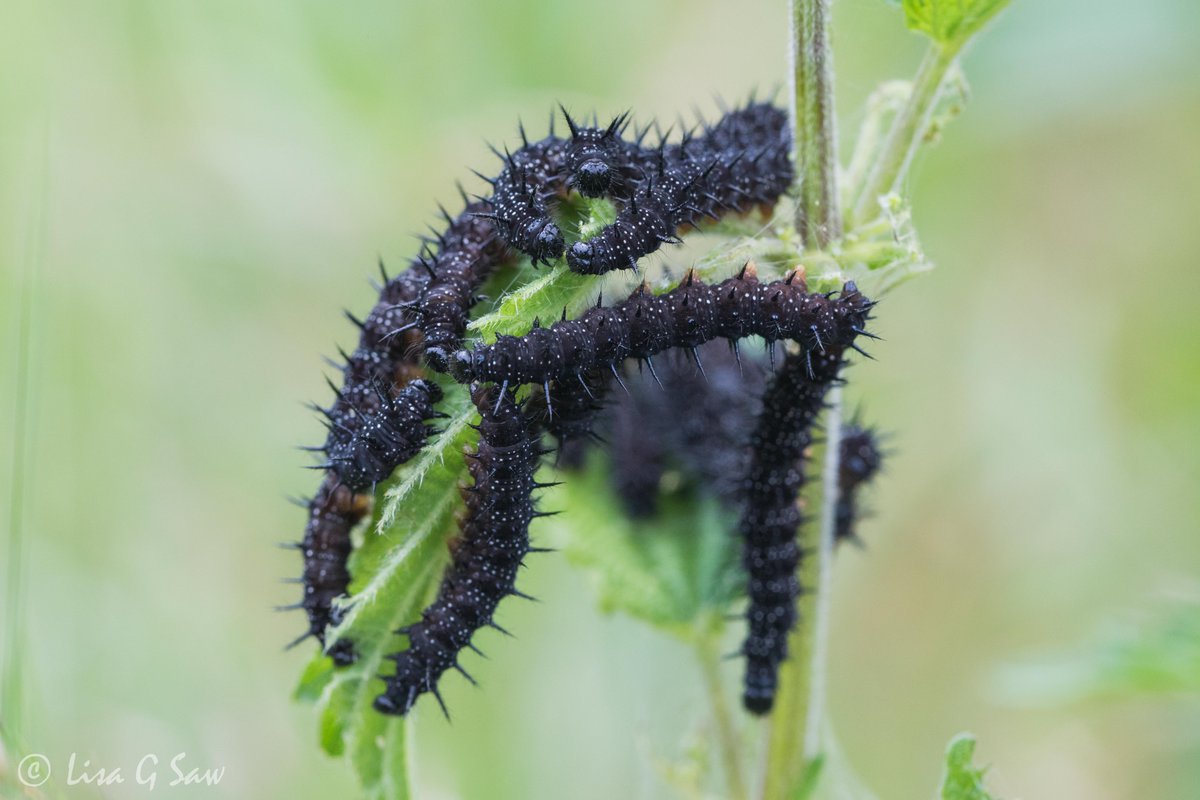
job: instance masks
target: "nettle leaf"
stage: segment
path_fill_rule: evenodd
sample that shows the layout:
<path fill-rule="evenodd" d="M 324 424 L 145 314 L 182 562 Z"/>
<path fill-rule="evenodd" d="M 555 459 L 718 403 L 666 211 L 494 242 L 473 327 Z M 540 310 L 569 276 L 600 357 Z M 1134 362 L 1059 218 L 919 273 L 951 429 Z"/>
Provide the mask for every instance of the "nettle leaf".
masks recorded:
<path fill-rule="evenodd" d="M 976 768 L 972 765 L 976 741 L 971 734 L 963 733 L 953 738 L 947 748 L 945 759 L 945 768 L 939 794 L 940 800 L 998 800 L 986 791 L 983 785 L 986 768 Z"/>
<path fill-rule="evenodd" d="M 571 474 L 560 489 L 564 512 L 559 519 L 568 536 L 564 551 L 571 562 L 590 572 L 595 583 L 601 608 L 606 612 L 621 611 L 686 639 L 694 635 L 697 621 L 711 614 L 722 615 L 744 590 L 737 539 L 731 535 L 732 520 L 711 497 L 698 497 L 686 492 L 660 497 L 659 514 L 649 520 L 635 521 L 613 511 L 621 506 L 607 479 L 610 471 L 606 458 L 594 451 L 582 473 Z"/>
<path fill-rule="evenodd" d="M 925 34 L 940 44 L 959 46 L 981 29 L 983 25 L 1008 4 L 1009 0 L 902 0 L 902 6 L 907 26 L 912 30 Z"/>

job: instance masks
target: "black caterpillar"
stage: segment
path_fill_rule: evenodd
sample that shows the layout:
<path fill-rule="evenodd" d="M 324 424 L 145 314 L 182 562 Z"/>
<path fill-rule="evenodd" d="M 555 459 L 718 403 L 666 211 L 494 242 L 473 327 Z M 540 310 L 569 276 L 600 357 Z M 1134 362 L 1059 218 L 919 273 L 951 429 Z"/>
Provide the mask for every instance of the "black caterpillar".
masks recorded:
<path fill-rule="evenodd" d="M 331 604 L 334 597 L 345 596 L 350 577 L 345 563 L 351 549 L 350 531 L 365 514 L 369 498 L 355 494 L 382 480 L 421 449 L 429 431 L 424 421 L 436 416 L 432 406 L 441 396 L 436 386 L 420 380 L 412 390 L 405 386 L 423 374 L 418 360 L 424 347 L 432 362 L 458 347 L 478 285 L 509 256 L 487 222 L 474 216 L 479 206 L 468 203 L 456 218 L 443 209 L 447 229 L 427 242 L 422 254 L 402 273 L 390 278 L 380 265 L 382 280 L 378 301 L 364 321 L 347 314 L 360 330 L 359 343 L 352 354 L 342 353 L 342 387 L 330 383 L 336 397 L 329 408 L 318 408 L 325 418 L 328 433 L 325 444 L 317 449 L 326 454 L 326 466 L 334 470 L 307 504 L 308 518 L 304 540 L 297 545 L 304 555 L 304 596 L 298 605 L 308 613 L 309 629 L 293 646 L 311 634 L 324 646 L 326 627 L 338 621 Z M 353 644 L 342 639 L 330 654 L 340 666 L 354 661 Z"/>
<path fill-rule="evenodd" d="M 474 486 L 464 489 L 467 513 L 460 520 L 460 536 L 450 543 L 451 563 L 444 576 L 435 602 L 422 612 L 420 620 L 398 631 L 407 635 L 410 647 L 389 657 L 397 663 L 394 674 L 386 678 L 386 691 L 375 699 L 374 707 L 382 713 L 405 715 L 423 693 L 432 692 L 446 711 L 436 684 L 445 671 L 454 667 L 471 679 L 458 662 L 459 652 L 470 644 L 475 631 L 486 626 L 498 627 L 492 618 L 498 604 L 505 596 L 522 594 L 514 588 L 517 572 L 530 548 L 528 530 L 531 520 L 540 515 L 533 505 L 534 473 L 543 453 L 538 428 L 509 392 L 474 388 L 472 398 L 481 415 L 478 450 L 468 458 Z"/>
<path fill-rule="evenodd" d="M 600 440 L 594 429 L 598 415 L 604 407 L 604 402 L 613 381 L 617 376 L 608 370 L 594 369 L 577 377 L 573 376 L 547 385 L 544 393 L 535 393 L 529 399 L 529 412 L 537 418 L 541 426 L 556 442 L 556 465 L 561 464 L 565 456 L 569 461 L 571 452 L 582 453 L 581 447 Z"/>
<path fill-rule="evenodd" d="M 485 203 L 468 203 L 458 217 L 452 218 L 443 210 L 443 216 L 447 223 L 447 229 L 435 237 L 436 250 L 429 250 L 418 258 L 415 266 L 427 275 L 428 279 L 418 300 L 408 305 L 415 311 L 413 323 L 422 333 L 425 362 L 437 371 L 445 371 L 447 355 L 459 347 L 472 308 L 479 299 L 476 294 L 480 285 L 501 264 L 510 259 L 507 247 L 495 234 L 487 220 L 479 217 Z"/>
<path fill-rule="evenodd" d="M 636 142 L 627 142 L 621 135 L 629 121 L 628 114 L 618 115 L 605 128 L 580 126 L 562 109 L 572 135 L 567 140 L 554 135 L 552 116 L 550 135 L 531 144 L 521 127 L 523 146 L 514 153 L 505 152 L 501 157 L 505 166 L 496 178 L 481 177 L 493 187 L 491 197 L 480 199 L 487 207 L 476 211 L 477 216 L 491 220 L 509 246 L 528 255 L 535 265 L 540 262 L 548 264 L 563 255 L 565 244 L 563 235 L 551 214 L 553 204 L 573 188 L 588 197 L 612 196 L 619 199 L 636 186 L 642 175 L 641 163 L 648 156 L 639 145 L 645 129 Z"/>
<path fill-rule="evenodd" d="M 354 493 L 330 472 L 308 504 L 308 519 L 303 540 L 290 546 L 300 550 L 304 558 L 303 584 L 304 594 L 300 602 L 287 609 L 304 609 L 309 619 L 309 629 L 288 646 L 294 646 L 313 635 L 324 646 L 327 627 L 340 623 L 341 615 L 333 606 L 334 599 L 345 595 L 350 578 L 346 564 L 352 548 L 350 532 L 367 513 L 368 497 Z M 326 651 L 337 666 L 345 666 L 354 662 L 356 658 L 352 643 L 343 638 Z"/>
<path fill-rule="evenodd" d="M 620 206 L 619 218 L 588 242 L 575 242 L 565 254 L 571 270 L 586 274 L 601 274 L 614 269 L 636 268 L 637 260 L 666 243 L 677 243 L 679 230 L 697 226 L 703 218 L 719 219 L 724 213 L 743 213 L 756 206 L 772 206 L 790 186 L 795 174 L 789 157 L 790 135 L 786 112 L 769 104 L 754 103 L 730 112 L 698 136 L 687 132 L 680 143 L 670 144 L 662 137 L 656 146 L 643 146 L 649 127 L 643 127 L 632 141 L 621 136 L 629 123 L 628 113 L 616 117 L 605 128 L 580 126 L 563 110 L 572 135 L 566 140 L 552 134 L 531 144 L 522 129 L 523 148 L 514 153 L 503 153 L 504 169 L 495 179 L 482 176 L 493 188 L 480 215 L 491 220 L 510 247 L 529 255 L 535 264 L 563 257 L 566 239 L 552 216 L 553 204 L 573 188 L 588 197 L 611 197 Z"/>
<path fill-rule="evenodd" d="M 743 506 L 739 529 L 743 544 L 743 562 L 749 579 L 748 632 L 741 652 L 747 657 L 742 703 L 751 713 L 764 714 L 773 706 L 779 666 L 787 657 L 787 638 L 797 619 L 796 600 L 800 592 L 797 570 L 801 553 L 796 537 L 803 518 L 797 500 L 805 480 L 804 459 L 812 440 L 815 420 L 823 409 L 826 392 L 839 378 L 846 344 L 826 341 L 823 348 L 788 355 L 764 394 L 762 406 L 751 440 L 751 460 L 744 487 Z M 849 283 L 842 297 L 854 317 L 853 329 L 861 331 L 872 305 Z"/>
<path fill-rule="evenodd" d="M 547 328 L 536 327 L 523 337 L 499 336 L 494 344 L 456 353 L 450 369 L 456 380 L 496 382 L 504 386 L 565 381 L 599 369 L 613 371 L 626 357 L 643 361 L 654 371 L 652 357 L 670 348 L 693 349 L 721 337 L 734 341 L 757 335 L 769 342 L 792 339 L 810 353 L 853 346 L 855 337 L 864 332 L 862 326 L 867 302 L 852 283 L 847 283 L 840 296 L 808 293 L 803 279 L 794 270 L 786 279 L 760 284 L 753 264 L 747 264 L 738 275 L 712 286 L 689 274 L 677 287 L 661 295 L 651 295 L 644 283 L 620 304 L 606 308 L 598 303 L 577 319 L 558 322 Z"/>
<path fill-rule="evenodd" d="M 627 376 L 628 393 L 618 393 L 612 405 L 603 412 L 597 424 L 599 436 L 608 442 L 613 485 L 630 517 L 650 517 L 657 511 L 658 485 L 665 469 L 677 469 L 690 484 L 715 497 L 729 508 L 739 508 L 743 478 L 749 462 L 749 433 L 757 416 L 767 374 L 765 359 L 739 355 L 723 343 L 714 341 L 697 349 L 703 371 L 694 360 L 676 352 L 656 368 L 661 386 L 646 372 Z"/>
<path fill-rule="evenodd" d="M 862 543 L 856 532 L 856 524 L 859 518 L 858 503 L 858 493 L 861 487 L 870 483 L 881 468 L 884 456 L 880 448 L 877 433 L 871 428 L 851 423 L 842 428 L 840 443 L 838 487 L 838 500 L 835 510 L 835 542 Z"/>
<path fill-rule="evenodd" d="M 791 137 L 786 112 L 768 104 L 754 104 L 731 112 L 699 137 L 687 136 L 677 145 L 660 145 L 636 190 L 623 207 L 617 220 L 588 241 L 576 242 L 566 254 L 571 270 L 586 274 L 601 274 L 616 269 L 635 269 L 639 258 L 656 251 L 664 243 L 677 243 L 680 230 L 697 226 L 704 217 L 718 221 L 723 214 L 745 212 L 756 206 L 772 206 L 792 184 L 794 172 L 789 155 Z"/>
<path fill-rule="evenodd" d="M 328 461 L 318 467 L 332 469 L 343 484 L 356 493 L 372 488 L 391 474 L 397 466 L 408 461 L 422 449 L 427 438 L 437 432 L 433 427 L 425 424 L 426 420 L 445 415 L 434 410 L 434 404 L 442 399 L 443 393 L 437 385 L 422 379 L 415 379 L 394 395 L 377 387 L 378 411 L 361 417 L 358 427 L 346 437 L 340 437 L 328 450 Z"/>
<path fill-rule="evenodd" d="M 426 281 L 411 270 L 393 278 L 384 277 L 379 300 L 366 321 L 354 320 L 360 328 L 360 344 L 351 355 L 343 354 L 343 387 L 334 387 L 335 401 L 329 408 L 318 409 L 325 417 L 328 433 L 325 445 L 315 449 L 325 452 L 327 459 L 353 439 L 362 420 L 380 411 L 380 385 L 389 387 L 404 380 L 417 367 L 404 356 L 419 344 L 419 332 L 412 331 L 400 304 L 418 299 Z M 332 605 L 333 599 L 346 595 L 350 577 L 345 564 L 351 550 L 351 530 L 366 514 L 370 498 L 357 494 L 333 472 L 328 472 L 314 496 L 303 503 L 309 513 L 303 540 L 293 545 L 304 556 L 303 596 L 299 604 L 287 608 L 303 608 L 308 615 L 309 629 L 288 646 L 295 646 L 311 635 L 324 647 L 327 627 L 340 621 Z M 328 652 L 338 666 L 346 665 L 356 660 L 352 644 L 342 639 Z"/>

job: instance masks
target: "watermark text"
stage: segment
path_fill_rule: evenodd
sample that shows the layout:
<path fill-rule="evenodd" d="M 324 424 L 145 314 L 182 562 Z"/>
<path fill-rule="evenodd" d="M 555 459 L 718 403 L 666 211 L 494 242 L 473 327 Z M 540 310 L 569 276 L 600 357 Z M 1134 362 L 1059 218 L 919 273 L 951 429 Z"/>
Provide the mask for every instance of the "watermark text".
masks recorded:
<path fill-rule="evenodd" d="M 225 767 L 198 763 L 184 752 L 161 756 L 156 753 L 147 753 L 128 763 L 97 763 L 91 758 L 73 752 L 56 761 L 41 753 L 32 753 L 23 757 L 18 764 L 17 777 L 27 787 L 39 787 L 51 780 L 69 787 L 84 785 L 98 787 L 127 784 L 145 787 L 148 792 L 162 787 L 197 786 L 217 786 L 225 776 Z"/>

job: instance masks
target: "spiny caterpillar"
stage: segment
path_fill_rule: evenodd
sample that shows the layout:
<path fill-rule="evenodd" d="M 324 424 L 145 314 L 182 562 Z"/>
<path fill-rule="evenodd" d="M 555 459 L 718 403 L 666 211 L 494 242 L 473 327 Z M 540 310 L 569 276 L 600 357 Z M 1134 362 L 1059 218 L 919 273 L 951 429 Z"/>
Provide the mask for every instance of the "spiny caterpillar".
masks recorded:
<path fill-rule="evenodd" d="M 475 483 L 464 491 L 467 512 L 460 519 L 460 536 L 450 543 L 451 559 L 435 601 L 422 612 L 420 620 L 396 632 L 408 635 L 409 648 L 388 657 L 396 662 L 395 672 L 386 678 L 386 691 L 375 699 L 374 708 L 383 713 L 405 715 L 423 693 L 432 691 L 445 713 L 446 709 L 436 685 L 443 673 L 452 667 L 471 680 L 458 661 L 460 651 L 470 646 L 474 632 L 485 626 L 499 627 L 492 619 L 498 604 L 505 596 L 522 594 L 515 588 L 516 574 L 530 550 L 528 524 L 541 513 L 535 510 L 531 494 L 538 486 L 533 476 L 543 452 L 537 427 L 510 393 L 475 387 L 471 396 L 480 414 L 478 450 L 469 456 L 469 471 Z"/>
<path fill-rule="evenodd" d="M 563 108 L 563 113 L 571 132 L 569 140 L 555 136 L 552 115 L 550 135 L 531 144 L 522 125 L 520 130 L 523 146 L 515 152 L 497 153 L 505 165 L 496 179 L 475 173 L 493 187 L 490 197 L 479 199 L 486 207 L 475 212 L 477 216 L 490 220 L 509 246 L 528 255 L 535 265 L 540 262 L 548 264 L 563 255 L 565 244 L 563 235 L 551 215 L 552 206 L 574 188 L 585 196 L 621 198 L 641 181 L 642 169 L 639 162 L 646 158 L 639 145 L 645 128 L 635 143 L 625 141 L 621 135 L 630 120 L 628 114 L 618 115 L 605 128 L 580 126 Z"/>
<path fill-rule="evenodd" d="M 529 412 L 537 417 L 546 431 L 556 442 L 556 465 L 560 464 L 564 454 L 575 443 L 585 446 L 598 439 L 594 429 L 597 416 L 601 410 L 613 380 L 620 377 L 606 370 L 594 369 L 586 373 L 557 381 L 547 387 L 545 393 L 533 393 L 529 400 Z"/>
<path fill-rule="evenodd" d="M 741 651 L 746 658 L 742 704 L 752 713 L 765 714 L 773 707 L 779 666 L 788 655 L 787 638 L 797 619 L 796 601 L 800 592 L 797 570 L 801 554 L 796 535 L 803 521 L 797 499 L 805 481 L 805 455 L 813 440 L 813 426 L 823 407 L 827 391 L 839 378 L 844 348 L 830 345 L 823 352 L 788 355 L 765 392 L 761 411 L 751 439 L 751 461 L 744 486 L 742 513 L 738 528 L 743 544 L 743 563 L 748 576 L 747 634 Z"/>
<path fill-rule="evenodd" d="M 350 531 L 365 514 L 370 498 L 355 494 L 386 478 L 398 465 L 413 457 L 421 448 L 429 432 L 424 420 L 437 416 L 432 406 L 441 396 L 436 386 L 421 381 L 415 390 L 404 386 L 422 373 L 418 358 L 424 345 L 435 355 L 458 347 L 476 287 L 509 256 L 486 222 L 477 218 L 472 205 L 464 199 L 465 207 L 456 218 L 441 209 L 447 224 L 445 231 L 426 241 L 422 253 L 400 274 L 389 278 L 380 262 L 381 281 L 378 301 L 363 321 L 346 312 L 360 331 L 359 344 L 351 354 L 342 353 L 342 386 L 329 382 L 336 398 L 328 408 L 316 408 L 324 416 L 328 432 L 324 446 L 312 449 L 324 452 L 332 472 L 307 504 L 308 518 L 304 540 L 298 545 L 305 557 L 303 607 L 309 615 L 309 629 L 293 646 L 311 634 L 324 646 L 326 625 L 338 622 L 331 604 L 334 597 L 345 596 L 350 577 L 345 563 L 350 551 Z M 354 661 L 353 645 L 343 638 L 330 654 L 340 666 Z"/>
<path fill-rule="evenodd" d="M 869 484 L 881 468 L 884 456 L 879 444 L 879 438 L 874 429 L 853 422 L 842 427 L 840 442 L 838 484 L 838 500 L 835 510 L 835 539 L 838 543 L 847 542 L 862 543 L 856 532 L 856 524 L 859 518 L 858 503 L 858 492 L 865 485 Z"/>
<path fill-rule="evenodd" d="M 628 392 L 616 393 L 613 403 L 601 414 L 597 423 L 599 437 L 607 443 L 611 466 L 611 480 L 630 517 L 648 517 L 656 513 L 659 480 L 667 469 L 678 470 L 687 482 L 706 494 L 715 495 L 727 508 L 738 509 L 743 479 L 749 459 L 749 435 L 756 419 L 767 376 L 765 358 L 738 355 L 724 343 L 715 341 L 697 349 L 703 368 L 679 351 L 656 367 L 658 382 L 649 373 L 638 372 L 625 376 Z"/>
<path fill-rule="evenodd" d="M 795 175 L 789 156 L 790 136 L 786 112 L 771 105 L 751 101 L 746 107 L 729 112 L 715 125 L 704 124 L 701 135 L 689 130 L 677 144 L 662 137 L 656 146 L 643 146 L 649 127 L 642 127 L 632 141 L 622 138 L 629 121 L 628 113 L 617 116 L 605 128 L 580 126 L 563 110 L 572 136 L 565 140 L 551 134 L 531 144 L 521 128 L 523 146 L 515 152 L 501 155 L 505 167 L 495 179 L 482 176 L 492 187 L 491 197 L 479 199 L 489 207 L 476 213 L 493 221 L 509 246 L 528 255 L 536 265 L 564 256 L 565 238 L 552 216 L 553 205 L 572 188 L 589 197 L 611 197 L 619 207 L 618 219 L 589 240 L 576 242 L 565 252 L 571 270 L 586 274 L 601 274 L 616 269 L 636 269 L 638 259 L 657 250 L 662 243 L 679 243 L 678 233 L 708 218 L 719 220 L 725 213 L 744 213 L 756 206 L 771 207 L 790 186 Z"/>
<path fill-rule="evenodd" d="M 478 217 L 484 204 L 476 202 L 467 204 L 458 217 L 452 218 L 443 210 L 443 215 L 448 224 L 446 230 L 433 237 L 438 249 L 427 251 L 418 258 L 416 264 L 429 278 L 418 300 L 410 305 L 415 312 L 414 325 L 422 332 L 425 362 L 438 371 L 444 371 L 446 355 L 459 346 L 472 307 L 476 304 L 478 288 L 494 269 L 510 257 L 504 243 L 496 237 L 487 221 Z"/>
<path fill-rule="evenodd" d="M 425 424 L 426 420 L 445 415 L 434 410 L 433 405 L 442 399 L 442 391 L 437 385 L 419 378 L 404 386 L 398 393 L 390 394 L 376 387 L 379 402 L 377 411 L 362 417 L 357 428 L 341 441 L 337 441 L 328 451 L 328 461 L 318 467 L 332 469 L 346 486 L 357 493 L 372 488 L 391 474 L 397 466 L 407 462 L 422 449 L 427 438 L 437 430 Z"/>
<path fill-rule="evenodd" d="M 381 398 L 380 386 L 390 387 L 415 367 L 406 357 L 420 335 L 405 329 L 409 322 L 399 304 L 417 299 L 426 281 L 412 270 L 391 279 L 384 273 L 379 300 L 365 321 L 354 320 L 360 329 L 360 343 L 351 355 L 343 353 L 343 385 L 339 388 L 330 383 L 336 397 L 331 407 L 317 409 L 324 415 L 328 432 L 325 445 L 313 449 L 329 454 L 341 451 L 354 437 L 362 421 L 379 411 Z M 291 608 L 304 608 L 310 621 L 308 631 L 288 646 L 295 646 L 311 635 L 324 647 L 327 627 L 339 621 L 332 604 L 334 599 L 346 595 L 350 577 L 345 564 L 351 550 L 351 530 L 365 516 L 370 502 L 368 496 L 358 495 L 333 472 L 328 472 L 312 499 L 298 503 L 307 508 L 308 516 L 303 541 L 291 545 L 302 552 L 304 561 L 302 601 Z M 342 639 L 329 654 L 339 666 L 354 662 L 353 644 Z"/>
<path fill-rule="evenodd" d="M 303 541 L 288 546 L 302 551 L 304 559 L 303 583 L 304 593 L 301 601 L 281 610 L 304 609 L 309 619 L 309 629 L 288 646 L 294 646 L 313 635 L 324 647 L 327 628 L 338 623 L 341 616 L 332 603 L 336 598 L 345 597 L 350 578 L 346 565 L 352 546 L 350 531 L 366 514 L 368 497 L 354 494 L 330 472 L 307 505 L 309 516 Z M 343 638 L 327 651 L 337 666 L 352 664 L 356 657 L 352 643 Z"/>
<path fill-rule="evenodd" d="M 697 227 L 704 218 L 719 220 L 724 213 L 743 213 L 756 206 L 771 207 L 790 186 L 795 174 L 789 157 L 790 135 L 785 112 L 767 104 L 753 104 L 728 114 L 699 137 L 687 136 L 677 145 L 660 144 L 651 169 L 624 206 L 615 222 L 587 241 L 576 242 L 566 254 L 571 270 L 586 274 L 601 274 L 616 269 L 636 269 L 638 259 L 657 250 L 662 243 L 679 243 L 678 233 L 689 227 Z"/>
<path fill-rule="evenodd" d="M 450 370 L 458 381 L 487 381 L 509 386 L 567 380 L 601 368 L 613 371 L 626 357 L 644 361 L 654 371 L 652 357 L 672 348 L 693 349 L 711 340 L 722 338 L 735 342 L 750 336 L 760 336 L 768 342 L 791 339 L 809 353 L 855 347 L 854 338 L 862 333 L 869 303 L 851 281 L 841 293 L 809 294 L 800 272 L 793 271 L 784 279 L 761 284 L 751 262 L 735 276 L 715 285 L 704 284 L 691 270 L 678 286 L 662 295 L 651 295 L 645 282 L 618 306 L 595 305 L 577 319 L 560 321 L 547 328 L 536 327 L 523 337 L 499 336 L 494 344 L 456 353 Z"/>

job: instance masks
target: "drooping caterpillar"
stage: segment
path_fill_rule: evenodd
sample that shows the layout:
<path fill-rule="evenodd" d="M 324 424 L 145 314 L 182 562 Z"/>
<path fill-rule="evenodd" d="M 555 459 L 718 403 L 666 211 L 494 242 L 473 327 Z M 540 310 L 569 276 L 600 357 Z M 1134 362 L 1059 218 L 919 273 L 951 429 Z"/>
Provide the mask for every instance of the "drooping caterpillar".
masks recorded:
<path fill-rule="evenodd" d="M 805 481 L 805 455 L 813 439 L 814 423 L 824 407 L 826 393 L 839 377 L 847 344 L 827 342 L 822 349 L 789 354 L 768 386 L 751 440 L 751 459 L 743 489 L 743 507 L 738 529 L 743 543 L 743 561 L 748 577 L 747 635 L 741 651 L 746 658 L 742 704 L 752 713 L 765 714 L 774 703 L 779 666 L 788 654 L 787 639 L 797 619 L 796 602 L 800 589 L 797 572 L 800 556 L 797 533 L 803 518 L 797 499 Z M 853 309 L 854 327 L 862 330 L 872 304 L 848 284 L 841 297 Z"/>
<path fill-rule="evenodd" d="M 421 350 L 429 344 L 434 357 L 458 347 L 476 287 L 508 256 L 486 220 L 477 219 L 469 202 L 456 218 L 443 211 L 448 226 L 406 270 L 391 278 L 383 270 L 378 302 L 363 321 L 347 314 L 360 330 L 358 345 L 351 354 L 342 353 L 342 385 L 331 384 L 336 399 L 329 407 L 320 409 L 328 430 L 324 445 L 316 449 L 324 452 L 331 471 L 308 506 L 305 539 L 297 545 L 305 558 L 303 607 L 309 616 L 308 633 L 324 645 L 327 625 L 337 622 L 331 603 L 335 597 L 344 596 L 350 579 L 345 563 L 350 551 L 350 531 L 365 514 L 370 498 L 355 493 L 368 489 L 418 452 L 429 433 L 424 421 L 436 416 L 433 406 L 441 395 L 436 386 L 422 382 L 412 390 L 405 386 L 423 373 L 420 362 Z M 341 640 L 331 654 L 339 665 L 354 660 L 352 642 Z"/>
<path fill-rule="evenodd" d="M 441 675 L 453 667 L 470 678 L 458 661 L 461 650 L 470 647 L 473 634 L 484 626 L 498 627 L 492 618 L 500 601 L 510 595 L 521 595 L 515 587 L 517 572 L 530 549 L 528 527 L 537 515 L 532 496 L 537 485 L 533 476 L 543 452 L 538 427 L 509 391 L 475 387 L 472 398 L 481 415 L 478 449 L 468 456 L 473 485 L 465 489 L 466 513 L 460 519 L 460 535 L 450 543 L 451 559 L 434 602 L 422 612 L 419 620 L 399 631 L 408 637 L 408 648 L 388 657 L 396 663 L 395 672 L 386 678 L 386 691 L 375 699 L 374 708 L 386 714 L 406 714 L 424 692 L 432 692 L 446 711 L 437 687 Z"/>
<path fill-rule="evenodd" d="M 339 481 L 333 473 L 329 473 L 313 497 L 306 503 L 308 518 L 303 540 L 290 546 L 301 551 L 304 558 L 304 571 L 301 579 L 304 589 L 301 601 L 287 608 L 303 609 L 308 616 L 309 628 L 289 646 L 298 644 L 312 635 L 324 646 L 327 628 L 339 623 L 341 614 L 334 606 L 334 600 L 345 595 L 350 578 L 346 565 L 352 547 L 351 532 L 368 511 L 368 497 L 357 495 Z M 327 651 L 337 666 L 349 665 L 356 658 L 352 643 L 343 638 Z"/>

